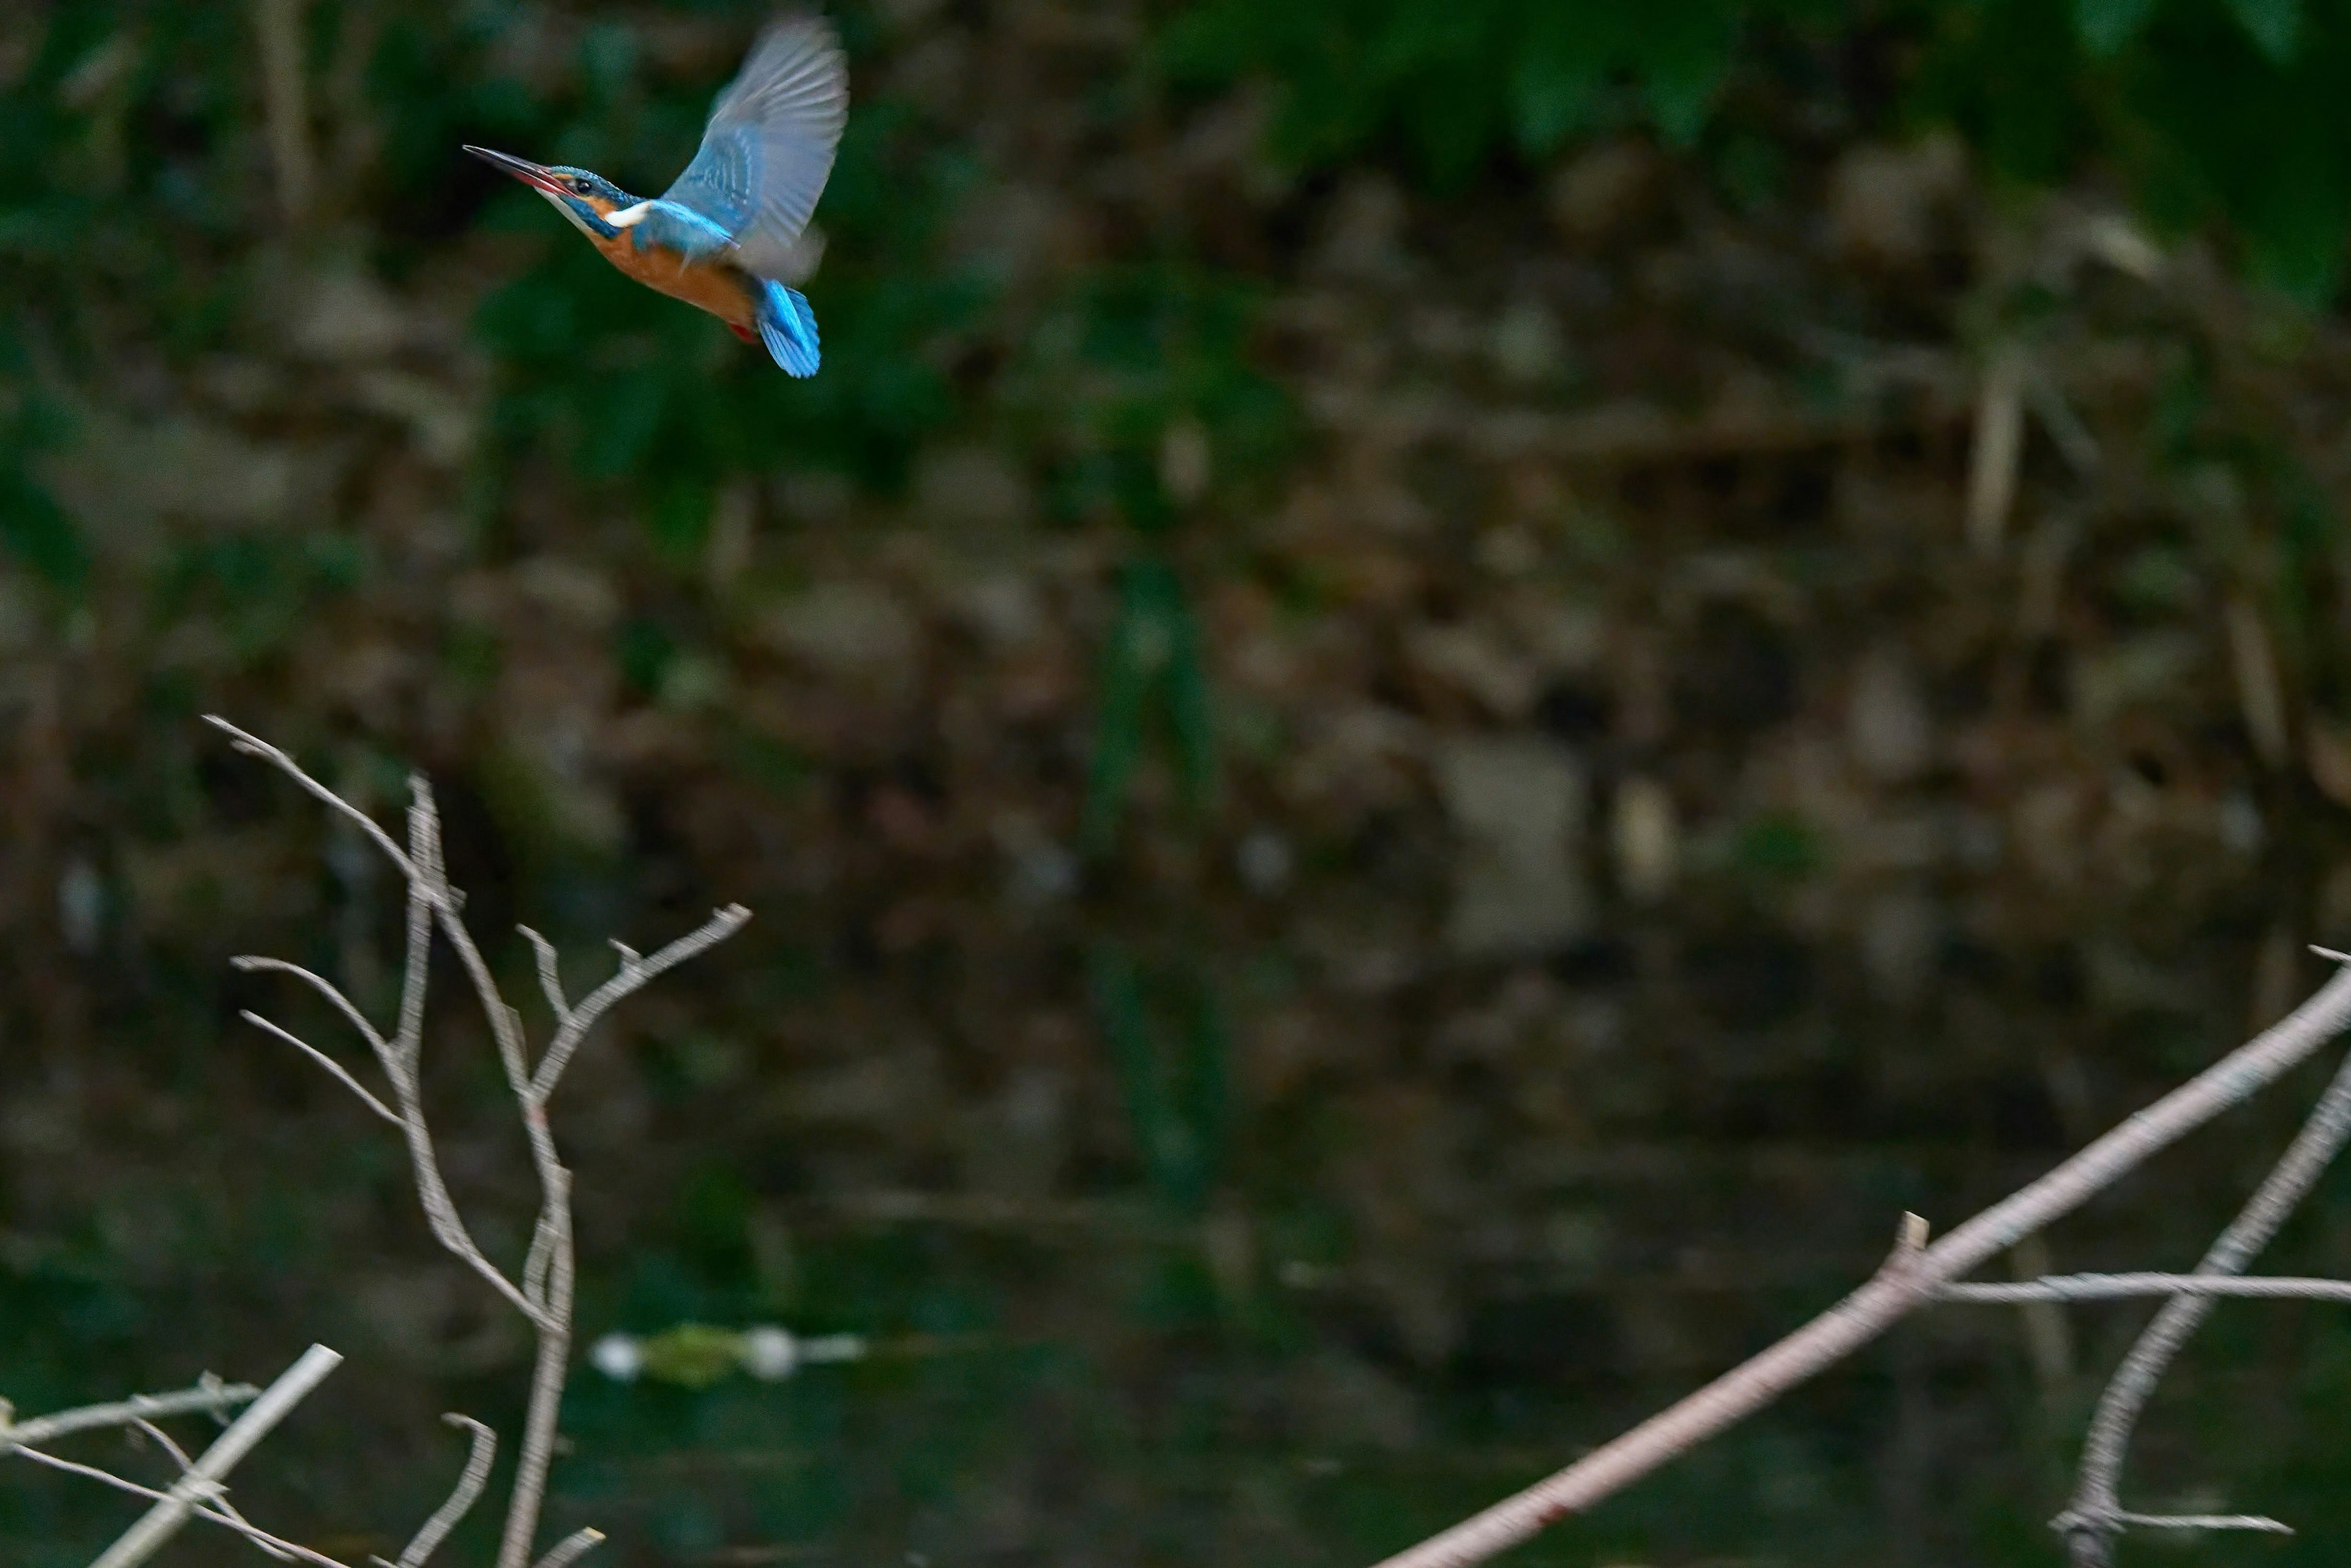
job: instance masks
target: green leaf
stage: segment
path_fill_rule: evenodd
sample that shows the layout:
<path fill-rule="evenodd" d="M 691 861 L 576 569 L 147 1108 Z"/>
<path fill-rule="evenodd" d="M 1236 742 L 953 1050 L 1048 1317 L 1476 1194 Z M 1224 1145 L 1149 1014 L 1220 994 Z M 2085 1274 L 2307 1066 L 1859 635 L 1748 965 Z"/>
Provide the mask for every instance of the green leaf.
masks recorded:
<path fill-rule="evenodd" d="M 2111 57 L 2137 34 L 2152 12 L 2155 0 L 2075 0 L 2074 17 L 2076 32 L 2085 46 L 2095 55 Z"/>
<path fill-rule="evenodd" d="M 2301 0 L 2227 0 L 2229 9 L 2259 47 L 2273 62 L 2281 66 L 2291 63 L 2296 54 L 2300 37 L 2302 16 Z"/>

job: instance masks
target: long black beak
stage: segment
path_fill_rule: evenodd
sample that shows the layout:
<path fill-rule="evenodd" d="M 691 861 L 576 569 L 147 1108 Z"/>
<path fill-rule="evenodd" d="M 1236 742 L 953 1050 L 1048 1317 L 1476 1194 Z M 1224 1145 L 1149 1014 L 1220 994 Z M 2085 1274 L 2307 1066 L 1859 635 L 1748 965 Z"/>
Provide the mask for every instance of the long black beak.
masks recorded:
<path fill-rule="evenodd" d="M 553 195 L 564 194 L 547 167 L 507 153 L 466 143 L 462 150 L 539 191 Z"/>

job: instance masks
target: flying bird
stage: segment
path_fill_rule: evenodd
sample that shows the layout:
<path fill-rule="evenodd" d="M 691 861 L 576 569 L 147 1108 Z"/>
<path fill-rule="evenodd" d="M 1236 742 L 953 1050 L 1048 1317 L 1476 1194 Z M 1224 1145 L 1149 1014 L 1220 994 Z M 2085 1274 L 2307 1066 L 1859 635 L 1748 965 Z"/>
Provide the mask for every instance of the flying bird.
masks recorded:
<path fill-rule="evenodd" d="M 539 163 L 470 144 L 463 149 L 540 193 L 624 275 L 721 318 L 744 341 L 759 341 L 789 374 L 812 376 L 820 363 L 817 325 L 808 299 L 783 280 L 832 167 L 847 110 L 847 68 L 833 28 L 820 17 L 803 15 L 780 20 L 762 33 L 735 79 L 717 96 L 697 154 L 661 197 L 638 200 L 589 170 Z"/>

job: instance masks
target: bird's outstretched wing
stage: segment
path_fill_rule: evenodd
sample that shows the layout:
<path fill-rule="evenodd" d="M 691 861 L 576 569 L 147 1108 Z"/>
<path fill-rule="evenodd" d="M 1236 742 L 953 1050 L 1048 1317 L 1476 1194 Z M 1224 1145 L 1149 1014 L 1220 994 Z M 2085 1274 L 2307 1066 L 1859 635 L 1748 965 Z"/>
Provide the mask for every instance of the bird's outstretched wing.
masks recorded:
<path fill-rule="evenodd" d="M 845 120 L 848 93 L 845 60 L 830 23 L 806 14 L 781 20 L 762 34 L 735 80 L 718 96 L 697 155 L 659 202 L 691 210 L 733 235 L 739 265 L 757 277 L 780 277 L 793 245 L 807 226 L 829 175 Z"/>

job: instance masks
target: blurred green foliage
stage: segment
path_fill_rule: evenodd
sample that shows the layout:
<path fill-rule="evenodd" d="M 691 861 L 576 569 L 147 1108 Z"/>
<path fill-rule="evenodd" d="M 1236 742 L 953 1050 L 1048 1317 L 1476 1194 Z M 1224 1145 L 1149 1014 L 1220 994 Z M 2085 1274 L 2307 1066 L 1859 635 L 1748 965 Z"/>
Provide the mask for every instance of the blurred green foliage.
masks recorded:
<path fill-rule="evenodd" d="M 1394 152 L 1431 179 L 1456 186 L 1499 157 L 1539 162 L 1580 135 L 1649 125 L 1676 144 L 1740 138 L 1751 108 L 1740 88 L 1769 78 L 1844 99 L 1866 98 L 1840 78 L 1873 55 L 1896 62 L 1896 116 L 1912 125 L 1952 124 L 2011 179 L 2049 183 L 2101 165 L 2123 174 L 2153 220 L 2172 232 L 2218 219 L 2235 228 L 2257 273 L 2313 304 L 2330 296 L 2341 275 L 2345 227 L 2351 219 L 2351 118 L 2338 88 L 2351 67 L 2351 7 L 2324 0 L 1896 0 L 1856 7 L 1808 0 L 1667 0 L 1643 6 L 1547 5 L 1543 0 L 1342 0 L 1316 6 L 1264 6 L 1249 0 L 1204 0 L 1176 14 L 1162 40 L 1167 67 L 1178 80 L 1210 88 L 1253 77 L 1270 79 L 1280 101 L 1272 152 L 1292 167 L 1325 167 L 1371 152 Z"/>
<path fill-rule="evenodd" d="M 513 69 L 537 23 L 527 7 L 310 7 L 306 42 L 328 107 L 366 120 L 370 152 L 329 171 L 325 205 L 362 223 L 378 267 L 398 277 L 468 228 L 527 236 L 534 256 L 482 303 L 475 331 L 497 369 L 493 476 L 532 450 L 556 455 L 589 486 L 619 487 L 663 543 L 687 551 L 703 537 L 716 488 L 728 475 L 819 468 L 892 489 L 926 435 L 1003 410 L 1071 519 L 1110 510 L 1148 528 L 1175 516 L 1159 462 L 1166 430 L 1182 420 L 1205 429 L 1219 484 L 1284 449 L 1290 427 L 1279 390 L 1252 365 L 1253 290 L 1170 242 L 1081 273 L 1044 309 L 1009 308 L 987 266 L 958 258 L 942 235 L 957 204 L 1000 175 L 932 112 L 886 94 L 860 99 L 820 214 L 830 247 L 817 298 L 827 369 L 807 384 L 777 376 L 695 317 L 621 278 L 516 190 L 481 203 L 484 179 L 452 157 L 460 140 L 488 141 L 601 169 L 635 189 L 657 189 L 694 141 L 713 82 L 651 63 L 639 25 L 616 17 L 580 28 L 558 69 Z M 1269 152 L 1293 169 L 1388 156 L 1452 189 L 1495 165 L 1548 160 L 1580 136 L 1646 125 L 1679 144 L 1719 141 L 1740 169 L 1759 146 L 1752 83 L 1779 80 L 1892 124 L 1955 126 L 2011 177 L 2049 182 L 2095 165 L 2117 171 L 2166 229 L 2224 222 L 2257 273 L 2311 302 L 2335 287 L 2351 211 L 2351 116 L 2336 86 L 2351 69 L 2351 5 L 2324 0 L 1896 0 L 1854 9 L 1816 0 L 1670 0 L 1639 8 L 1503 0 L 1344 0 L 1296 7 L 1204 0 L 1160 12 L 1149 68 L 1192 92 L 1263 79 L 1279 100 Z M 244 329 L 254 241 L 272 232 L 267 187 L 254 159 L 251 19 L 238 10 L 99 0 L 43 8 L 0 85 L 0 539 L 44 580 L 69 592 L 82 580 L 89 547 L 32 479 L 33 456 L 55 432 L 39 385 L 136 340 L 185 360 Z M 1897 70 L 1886 110 L 1848 80 L 1865 57 Z M 888 51 L 889 24 L 852 11 L 844 26 L 862 57 Z M 747 28 L 760 8 L 747 0 L 687 8 Z M 977 382 L 957 369 L 984 346 Z"/>

